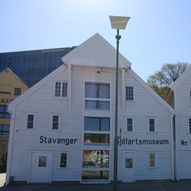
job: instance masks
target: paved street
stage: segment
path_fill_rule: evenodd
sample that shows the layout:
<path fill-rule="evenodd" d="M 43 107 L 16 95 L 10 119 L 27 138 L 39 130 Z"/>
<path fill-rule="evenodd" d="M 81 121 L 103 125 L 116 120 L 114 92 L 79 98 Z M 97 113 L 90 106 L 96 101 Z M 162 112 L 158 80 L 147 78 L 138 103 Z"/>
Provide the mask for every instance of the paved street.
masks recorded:
<path fill-rule="evenodd" d="M 42 190 L 49 191 L 103 191 L 113 191 L 113 188 L 111 184 L 96 185 L 90 184 L 91 185 L 74 184 L 76 185 L 68 184 L 31 184 L 17 185 L 13 185 L 3 186 L 4 182 L 5 174 L 0 174 L 0 191 L 44 191 Z M 117 191 L 190 191 L 191 189 L 191 180 L 185 180 L 183 181 L 176 182 L 168 181 L 140 181 L 135 183 L 119 184 L 117 187 Z"/>
<path fill-rule="evenodd" d="M 66 184 L 48 185 L 44 185 L 40 184 L 38 185 L 14 185 L 4 186 L 0 188 L 1 191 L 44 191 L 42 190 L 49 191 L 103 191 L 101 190 L 108 191 L 112 191 L 113 189 L 111 184 L 107 185 L 74 185 Z M 190 191 L 191 189 L 191 181 L 171 182 L 150 182 L 146 181 L 148 182 L 144 182 L 125 184 L 119 184 L 117 188 L 117 191 L 183 191 Z"/>

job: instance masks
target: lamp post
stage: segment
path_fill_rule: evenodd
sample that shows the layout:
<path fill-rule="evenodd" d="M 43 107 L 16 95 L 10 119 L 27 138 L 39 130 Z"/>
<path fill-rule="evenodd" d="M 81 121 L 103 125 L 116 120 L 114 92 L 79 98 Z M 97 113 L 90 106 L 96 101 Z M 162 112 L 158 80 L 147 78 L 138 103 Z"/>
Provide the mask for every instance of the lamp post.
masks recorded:
<path fill-rule="evenodd" d="M 114 140 L 114 163 L 113 169 L 114 167 L 113 176 L 114 190 L 118 189 L 117 188 L 117 184 L 118 164 L 118 77 L 119 59 L 119 41 L 121 37 L 119 34 L 119 30 L 122 29 L 122 30 L 126 28 L 127 23 L 130 18 L 130 17 L 113 16 L 109 16 L 111 24 L 112 29 L 116 29 L 117 30 L 116 41 L 116 76 L 115 93 L 115 123 Z"/>

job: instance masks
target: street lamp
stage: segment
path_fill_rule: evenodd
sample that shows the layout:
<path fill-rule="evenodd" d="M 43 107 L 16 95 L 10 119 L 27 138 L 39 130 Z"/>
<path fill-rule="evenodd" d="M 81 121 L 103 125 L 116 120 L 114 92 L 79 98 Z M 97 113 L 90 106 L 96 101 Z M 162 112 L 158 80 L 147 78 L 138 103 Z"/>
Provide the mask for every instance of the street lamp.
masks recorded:
<path fill-rule="evenodd" d="M 118 164 L 118 76 L 119 58 L 119 41 L 121 37 L 119 34 L 119 30 L 122 29 L 122 30 L 126 28 L 127 23 L 130 18 L 130 17 L 113 16 L 109 16 L 111 24 L 112 29 L 117 29 L 116 42 L 116 72 L 115 97 L 115 126 L 114 149 L 114 169 L 113 176 L 114 190 L 116 190 L 117 186 L 117 182 Z"/>

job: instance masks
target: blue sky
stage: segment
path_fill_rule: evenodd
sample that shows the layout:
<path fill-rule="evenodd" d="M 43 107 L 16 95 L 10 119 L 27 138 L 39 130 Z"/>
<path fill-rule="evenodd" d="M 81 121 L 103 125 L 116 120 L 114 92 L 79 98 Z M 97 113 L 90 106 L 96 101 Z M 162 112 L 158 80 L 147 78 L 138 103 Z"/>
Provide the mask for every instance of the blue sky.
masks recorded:
<path fill-rule="evenodd" d="M 6 52 L 28 50 L 65 47 L 76 46 L 80 44 L 96 33 L 100 33 L 105 39 L 115 47 L 115 37 L 116 31 L 110 28 L 109 15 L 131 16 L 126 30 L 120 32 L 122 36 L 120 42 L 120 51 L 132 64 L 133 70 L 142 78 L 146 80 L 148 76 L 160 69 L 163 64 L 168 63 L 186 62 L 191 63 L 191 53 L 190 49 L 191 45 L 191 0 L 0 0 L 0 52 Z"/>

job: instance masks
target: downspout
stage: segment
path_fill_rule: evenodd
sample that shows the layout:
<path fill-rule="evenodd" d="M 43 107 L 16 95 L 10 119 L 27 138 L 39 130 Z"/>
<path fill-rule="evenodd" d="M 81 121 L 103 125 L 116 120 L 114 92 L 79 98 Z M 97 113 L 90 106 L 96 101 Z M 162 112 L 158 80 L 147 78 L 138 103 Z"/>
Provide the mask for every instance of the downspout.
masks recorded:
<path fill-rule="evenodd" d="M 71 107 L 72 102 L 72 98 L 71 91 L 72 93 L 71 89 L 72 85 L 71 84 L 71 66 L 72 68 L 71 64 L 67 64 L 68 70 L 68 93 L 69 107 L 69 111 L 71 111 L 71 109 L 72 105 Z"/>
<path fill-rule="evenodd" d="M 176 127 L 175 118 L 175 114 L 173 117 L 173 139 L 174 153 L 174 180 L 177 181 L 178 181 L 177 172 L 177 161 L 176 152 L 177 154 L 176 145 Z"/>

